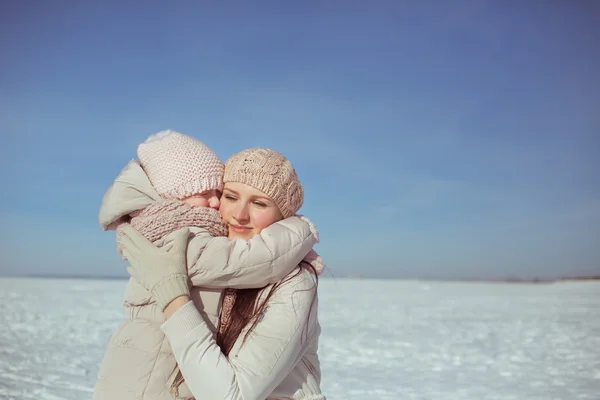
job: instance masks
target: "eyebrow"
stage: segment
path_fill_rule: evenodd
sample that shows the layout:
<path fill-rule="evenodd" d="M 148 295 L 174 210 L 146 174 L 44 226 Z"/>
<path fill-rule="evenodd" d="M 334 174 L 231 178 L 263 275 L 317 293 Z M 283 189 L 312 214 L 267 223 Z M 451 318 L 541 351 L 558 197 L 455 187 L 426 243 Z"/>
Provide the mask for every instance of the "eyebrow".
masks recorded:
<path fill-rule="evenodd" d="M 270 203 L 273 203 L 274 205 L 274 201 L 268 197 L 267 196 L 253 195 L 251 196 L 249 196 L 253 199 L 260 199 Z M 231 194 L 238 195 L 239 197 L 239 193 L 236 191 L 229 188 L 225 188 L 224 191 L 225 192 L 230 192 Z"/>

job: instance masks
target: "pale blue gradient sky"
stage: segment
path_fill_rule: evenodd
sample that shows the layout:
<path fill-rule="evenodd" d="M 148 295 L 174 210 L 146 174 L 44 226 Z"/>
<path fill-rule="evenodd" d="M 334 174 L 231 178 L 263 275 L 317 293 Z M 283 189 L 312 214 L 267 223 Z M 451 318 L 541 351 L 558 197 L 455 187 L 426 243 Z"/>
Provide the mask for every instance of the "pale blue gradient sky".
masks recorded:
<path fill-rule="evenodd" d="M 96 221 L 101 196 L 122 167 L 135 155 L 137 144 L 159 129 L 171 128 L 196 136 L 214 148 L 224 158 L 246 147 L 263 146 L 280 150 L 293 161 L 306 188 L 305 213 L 321 231 L 320 250 L 334 276 L 421 277 L 445 278 L 600 274 L 600 3 L 593 1 L 456 1 L 298 2 L 233 2 L 223 5 L 187 1 L 161 2 L 3 1 L 0 7 L 0 123 L 4 126 L 0 154 L 0 274 L 32 274 L 125 275 L 124 264 L 116 253 L 113 232 L 103 232 Z"/>

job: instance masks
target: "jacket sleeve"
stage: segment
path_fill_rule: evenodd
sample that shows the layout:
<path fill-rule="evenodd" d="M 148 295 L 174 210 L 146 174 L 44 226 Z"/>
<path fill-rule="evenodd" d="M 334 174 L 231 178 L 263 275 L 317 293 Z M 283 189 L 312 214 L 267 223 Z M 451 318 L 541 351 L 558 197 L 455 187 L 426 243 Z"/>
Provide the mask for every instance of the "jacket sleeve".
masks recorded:
<path fill-rule="evenodd" d="M 174 314 L 161 327 L 172 347 L 173 353 L 188 386 L 195 398 L 202 399 L 255 400 L 266 399 L 291 371 L 304 354 L 308 346 L 305 329 L 312 329 L 316 323 L 316 284 L 308 272 L 302 271 L 299 275 L 280 286 L 273 294 L 261 319 L 244 343 L 240 346 L 243 336 L 239 338 L 228 358 L 222 354 L 209 328 L 192 303 L 188 303 Z"/>
<path fill-rule="evenodd" d="M 194 238 L 190 242 L 188 248 L 188 273 L 193 286 L 209 288 L 259 288 L 279 281 L 289 274 L 303 259 L 317 242 L 317 238 L 311 229 L 310 225 L 298 217 L 293 216 L 273 224 L 248 241 L 240 239 L 230 240 L 225 237 L 215 237 L 208 240 L 202 250 L 194 249 Z"/>

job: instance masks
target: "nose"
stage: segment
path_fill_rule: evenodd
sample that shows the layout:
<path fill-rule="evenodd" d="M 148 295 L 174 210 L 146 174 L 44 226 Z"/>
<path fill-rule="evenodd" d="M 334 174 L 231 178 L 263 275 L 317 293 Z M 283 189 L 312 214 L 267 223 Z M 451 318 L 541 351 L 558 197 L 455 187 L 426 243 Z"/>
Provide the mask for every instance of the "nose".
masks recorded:
<path fill-rule="evenodd" d="M 249 221 L 249 215 L 247 207 L 245 204 L 237 204 L 233 213 L 233 216 L 235 220 L 239 223 L 245 223 Z M 238 202 L 241 203 L 243 202 Z"/>
<path fill-rule="evenodd" d="M 211 196 L 209 199 L 209 207 L 213 208 L 218 210 L 220 206 L 220 201 L 219 197 L 215 195 L 216 196 Z"/>

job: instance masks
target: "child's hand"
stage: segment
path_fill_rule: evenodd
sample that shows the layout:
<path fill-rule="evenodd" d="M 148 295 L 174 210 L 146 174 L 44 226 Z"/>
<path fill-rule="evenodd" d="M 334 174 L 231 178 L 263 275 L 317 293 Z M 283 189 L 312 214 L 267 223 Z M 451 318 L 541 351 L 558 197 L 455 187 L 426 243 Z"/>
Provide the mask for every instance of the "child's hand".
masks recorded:
<path fill-rule="evenodd" d="M 189 290 L 186 259 L 186 251 L 190 232 L 188 228 L 181 229 L 173 233 L 173 245 L 160 248 L 154 245 L 128 224 L 122 227 L 123 236 L 121 240 L 124 255 L 131 264 L 128 271 L 137 281 L 154 295 L 161 311 L 174 299 L 180 296 L 189 295 Z"/>

